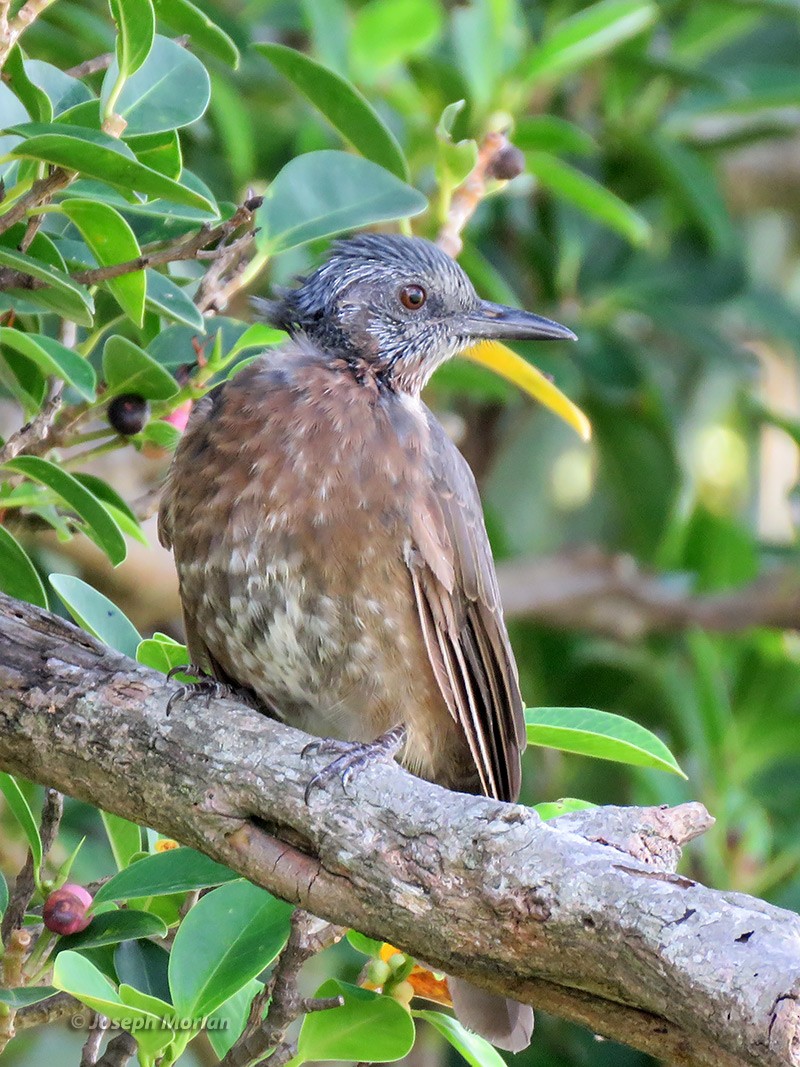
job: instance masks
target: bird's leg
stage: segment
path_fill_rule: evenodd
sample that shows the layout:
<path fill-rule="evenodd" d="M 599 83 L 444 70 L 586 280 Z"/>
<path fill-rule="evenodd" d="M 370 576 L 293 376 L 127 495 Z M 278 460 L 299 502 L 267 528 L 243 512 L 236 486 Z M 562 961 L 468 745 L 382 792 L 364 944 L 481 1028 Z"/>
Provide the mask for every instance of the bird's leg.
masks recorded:
<path fill-rule="evenodd" d="M 200 666 L 190 663 L 174 667 L 165 675 L 169 681 L 177 674 L 189 675 L 197 677 L 197 681 L 183 684 L 170 696 L 166 708 L 166 715 L 170 714 L 174 702 L 197 696 L 205 696 L 209 699 L 227 697 L 235 699 L 257 709 L 261 710 L 250 690 L 244 689 L 221 681 L 210 675 Z"/>
<path fill-rule="evenodd" d="M 346 742 L 333 739 L 321 739 L 310 742 L 302 751 L 302 755 L 324 752 L 338 754 L 334 760 L 312 777 L 305 790 L 304 798 L 307 805 L 314 788 L 324 785 L 332 779 L 338 777 L 345 790 L 355 774 L 374 761 L 388 761 L 394 758 L 406 742 L 408 730 L 404 724 L 398 724 L 372 741 L 368 742 Z"/>

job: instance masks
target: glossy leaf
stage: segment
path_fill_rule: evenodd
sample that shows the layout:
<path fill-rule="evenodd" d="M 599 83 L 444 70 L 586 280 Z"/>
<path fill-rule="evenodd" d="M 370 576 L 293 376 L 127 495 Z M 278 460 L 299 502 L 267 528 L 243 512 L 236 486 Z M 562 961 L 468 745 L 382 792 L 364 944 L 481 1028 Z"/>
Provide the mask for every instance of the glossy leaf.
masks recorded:
<path fill-rule="evenodd" d="M 536 177 L 538 181 L 555 195 L 572 203 L 590 217 L 616 231 L 634 245 L 645 245 L 650 241 L 651 231 L 648 222 L 635 210 L 601 184 L 554 156 L 543 152 L 526 152 L 527 169 Z"/>
<path fill-rule="evenodd" d="M 538 150 L 555 153 L 566 153 L 574 155 L 592 155 L 598 151 L 598 143 L 588 132 L 581 127 L 557 116 L 547 115 L 537 115 L 522 118 L 517 124 L 513 132 L 513 143 L 522 150 Z"/>
<path fill-rule="evenodd" d="M 45 609 L 49 607 L 45 590 L 39 575 L 29 557 L 22 547 L 5 527 L 0 526 L 0 590 L 8 595 Z"/>
<path fill-rule="evenodd" d="M 241 879 L 203 896 L 182 921 L 173 943 L 169 963 L 170 987 L 174 1004 L 179 1014 L 189 1017 L 203 1016 L 215 1010 L 253 979 L 275 959 L 288 940 L 293 906 L 274 897 L 267 891 Z"/>
<path fill-rule="evenodd" d="M 46 92 L 32 80 L 23 60 L 22 52 L 18 44 L 9 51 L 3 70 L 4 81 L 24 105 L 28 116 L 37 121 L 50 122 L 53 117 L 53 105 Z M 4 123 L 10 121 L 17 121 L 15 116 L 2 111 Z"/>
<path fill-rule="evenodd" d="M 114 111 L 126 121 L 125 135 L 157 133 L 189 125 L 204 114 L 210 98 L 210 80 L 205 67 L 193 54 L 170 38 L 157 35 L 145 63 L 125 83 L 115 103 Z M 101 92 L 101 101 L 106 102 L 115 84 L 118 72 L 117 63 L 113 61 L 106 74 Z"/>
<path fill-rule="evenodd" d="M 148 309 L 174 321 L 184 323 L 201 333 L 206 332 L 203 316 L 184 290 L 169 277 L 154 270 L 147 270 L 147 288 L 146 305 Z"/>
<path fill-rule="evenodd" d="M 126 136 L 125 141 L 141 163 L 174 180 L 178 180 L 182 172 L 183 163 L 180 142 L 177 131 L 171 130 L 158 133 Z"/>
<path fill-rule="evenodd" d="M 0 989 L 0 1003 L 16 1009 L 29 1006 L 43 1001 L 56 994 L 58 990 L 52 986 L 25 987 Z"/>
<path fill-rule="evenodd" d="M 438 1031 L 471 1067 L 505 1067 L 505 1061 L 498 1051 L 484 1038 L 464 1028 L 458 1020 L 438 1011 L 426 1010 L 416 1010 L 412 1013 L 414 1018 L 424 1019 Z"/>
<path fill-rule="evenodd" d="M 30 255 L 0 246 L 0 266 L 6 266 L 25 273 L 44 283 L 44 287 L 33 290 L 8 288 L 4 291 L 10 294 L 18 294 L 28 300 L 41 303 L 44 308 L 56 312 L 74 320 L 81 325 L 90 326 L 93 320 L 94 305 L 88 291 L 64 273 Z M 22 142 L 20 148 L 28 142 Z"/>
<path fill-rule="evenodd" d="M 118 871 L 129 865 L 134 855 L 142 850 L 141 834 L 141 829 L 135 824 L 119 816 L 103 811 L 99 811 Z"/>
<path fill-rule="evenodd" d="M 60 209 L 75 225 L 100 265 L 106 266 L 137 259 L 141 254 L 138 242 L 130 226 L 114 208 L 104 203 L 75 198 L 64 201 Z M 110 278 L 104 282 L 124 311 L 136 325 L 141 326 L 143 321 L 146 284 L 145 270 L 135 270 L 115 278 Z"/>
<path fill-rule="evenodd" d="M 262 983 L 253 980 L 240 989 L 222 1005 L 209 1015 L 206 1027 L 206 1036 L 218 1057 L 223 1058 L 242 1032 L 248 1020 L 251 1005 L 254 997 L 264 989 Z"/>
<path fill-rule="evenodd" d="M 7 882 L 4 875 L 0 871 L 0 918 L 4 915 L 9 903 L 9 891 Z"/>
<path fill-rule="evenodd" d="M 67 125 L 28 124 L 13 128 L 29 135 L 12 150 L 12 156 L 42 160 L 125 189 L 191 206 L 206 211 L 215 211 L 215 207 L 206 197 L 142 164 L 124 143 L 95 130 Z"/>
<path fill-rule="evenodd" d="M 51 102 L 53 114 L 57 116 L 74 107 L 91 99 L 93 93 L 85 84 L 54 65 L 37 59 L 25 59 L 25 71 L 32 82 L 47 94 Z"/>
<path fill-rule="evenodd" d="M 163 634 L 155 634 L 153 638 L 142 640 L 136 651 L 136 658 L 139 663 L 166 674 L 175 667 L 189 665 L 190 659 L 186 646 Z"/>
<path fill-rule="evenodd" d="M 319 62 L 294 49 L 278 44 L 256 44 L 257 49 L 314 104 L 347 141 L 364 156 L 388 170 L 402 180 L 408 180 L 408 167 L 397 140 L 365 97 L 349 82 Z"/>
<path fill-rule="evenodd" d="M 321 1062 L 343 1060 L 347 1061 L 390 1062 L 401 1058 L 409 1052 L 413 1044 L 415 1032 L 413 1021 L 408 1011 L 394 999 L 331 978 L 316 991 L 316 996 L 321 998 L 342 995 L 345 1001 L 344 1006 L 305 1015 L 298 1040 L 298 1057 L 301 1062 L 312 1060 Z"/>
<path fill-rule="evenodd" d="M 41 868 L 43 853 L 42 844 L 38 824 L 25 797 L 20 788 L 15 778 L 5 772 L 0 771 L 0 790 L 3 794 L 7 804 L 23 831 L 27 841 L 33 859 L 35 876 L 38 878 Z"/>
<path fill-rule="evenodd" d="M 281 170 L 270 186 L 256 216 L 261 230 L 255 236 L 260 251 L 272 254 L 305 244 L 313 240 L 384 221 L 417 215 L 428 206 L 424 196 L 382 168 L 367 160 L 336 151 L 319 151 L 305 154 L 294 159 Z"/>
<path fill-rule="evenodd" d="M 54 573 L 49 576 L 50 583 L 66 606 L 77 623 L 97 638 L 124 655 L 134 657 L 141 638 L 134 626 L 116 605 L 101 593 L 82 580 L 72 575 Z"/>
<path fill-rule="evenodd" d="M 37 366 L 43 375 L 62 379 L 75 388 L 84 399 L 92 402 L 95 398 L 96 380 L 94 370 L 90 363 L 75 352 L 52 338 L 39 334 L 22 332 L 13 328 L 0 326 L 0 345 L 10 346 Z"/>
<path fill-rule="evenodd" d="M 563 798 L 552 802 L 543 802 L 533 805 L 533 808 L 545 822 L 562 815 L 578 811 L 592 809 L 598 806 L 594 804 L 577 798 Z"/>
<path fill-rule="evenodd" d="M 149 400 L 166 400 L 178 393 L 178 385 L 174 378 L 142 349 L 121 335 L 112 335 L 106 342 L 103 352 L 103 376 L 107 386 L 106 397 L 129 393 L 137 394 Z"/>
<path fill-rule="evenodd" d="M 95 904 L 111 900 L 122 901 L 134 898 L 164 895 L 212 887 L 242 878 L 228 868 L 193 850 L 186 848 L 179 848 L 140 859 L 113 877 L 99 889 L 95 897 Z"/>
<path fill-rule="evenodd" d="M 169 1000 L 169 990 L 167 969 L 169 956 L 167 951 L 150 940 L 122 941 L 114 953 L 114 966 L 120 982 L 132 986 L 143 993 L 164 1000 Z"/>
<path fill-rule="evenodd" d="M 87 532 L 107 554 L 112 563 L 116 565 L 124 560 L 127 552 L 124 538 L 120 528 L 102 503 L 68 472 L 43 458 L 31 456 L 18 456 L 2 465 L 7 469 L 24 475 L 31 480 L 47 486 L 55 492 L 86 524 Z"/>
<path fill-rule="evenodd" d="M 650 0 L 600 0 L 558 24 L 534 53 L 531 60 L 526 60 L 521 73 L 525 80 L 526 91 L 539 82 L 559 79 L 609 52 L 625 41 L 641 33 L 652 25 L 658 17 L 658 7 Z"/>
<path fill-rule="evenodd" d="M 529 744 L 554 748 L 568 752 L 663 770 L 685 777 L 674 757 L 664 743 L 647 729 L 632 721 L 617 715 L 587 708 L 533 708 L 525 711 L 527 740 Z"/>
<path fill-rule="evenodd" d="M 203 11 L 189 0 L 154 0 L 157 15 L 163 22 L 178 33 L 190 35 L 192 45 L 204 48 L 217 58 L 234 68 L 238 67 L 240 58 L 238 48 L 230 36 Z"/>
<path fill-rule="evenodd" d="M 144 64 L 152 48 L 155 31 L 155 16 L 151 0 L 109 0 L 112 13 L 118 29 L 116 48 L 117 68 L 124 78 L 128 78 Z"/>
<path fill-rule="evenodd" d="M 94 916 L 90 924 L 85 930 L 61 938 L 57 946 L 57 952 L 69 950 L 77 950 L 149 937 L 165 937 L 168 931 L 166 924 L 158 917 L 149 912 L 129 909 L 114 909 Z"/>

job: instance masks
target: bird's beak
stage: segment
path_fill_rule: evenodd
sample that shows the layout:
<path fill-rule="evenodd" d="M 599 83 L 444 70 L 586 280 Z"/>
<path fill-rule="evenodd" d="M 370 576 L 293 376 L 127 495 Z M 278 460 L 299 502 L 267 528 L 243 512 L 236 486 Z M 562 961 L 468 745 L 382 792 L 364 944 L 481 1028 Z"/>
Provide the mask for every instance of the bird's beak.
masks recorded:
<path fill-rule="evenodd" d="M 567 327 L 539 315 L 487 301 L 480 301 L 478 307 L 467 316 L 465 325 L 471 337 L 478 340 L 577 340 L 576 335 Z"/>
<path fill-rule="evenodd" d="M 585 442 L 591 438 L 591 425 L 586 415 L 543 374 L 502 343 L 500 339 L 530 340 L 534 339 L 577 340 L 576 335 L 566 327 L 541 316 L 482 300 L 477 310 L 470 315 L 467 321 L 467 329 L 476 342 L 461 353 L 465 358 L 484 366 L 510 381 L 571 425 Z"/>

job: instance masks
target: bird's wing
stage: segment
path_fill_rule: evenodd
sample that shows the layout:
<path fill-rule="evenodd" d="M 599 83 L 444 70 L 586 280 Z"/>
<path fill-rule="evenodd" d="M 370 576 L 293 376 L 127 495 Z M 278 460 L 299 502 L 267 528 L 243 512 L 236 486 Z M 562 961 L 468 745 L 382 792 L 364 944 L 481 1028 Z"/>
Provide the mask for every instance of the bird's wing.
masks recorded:
<path fill-rule="evenodd" d="M 520 789 L 520 757 L 525 744 L 523 707 L 516 667 L 503 618 L 492 555 L 483 520 L 481 504 L 472 472 L 435 418 L 429 414 L 431 437 L 430 462 L 433 479 L 428 497 L 413 518 L 414 548 L 409 559 L 418 611 L 428 654 L 440 689 L 450 711 L 464 731 L 486 795 L 500 800 L 515 801 Z"/>

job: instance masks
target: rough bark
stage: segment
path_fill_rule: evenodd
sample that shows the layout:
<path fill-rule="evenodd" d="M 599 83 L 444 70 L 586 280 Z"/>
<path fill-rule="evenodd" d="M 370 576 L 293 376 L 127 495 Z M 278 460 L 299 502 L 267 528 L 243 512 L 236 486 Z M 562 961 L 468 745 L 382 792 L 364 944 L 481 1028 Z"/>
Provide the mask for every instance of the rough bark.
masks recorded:
<path fill-rule="evenodd" d="M 390 941 L 435 967 L 549 1010 L 675 1064 L 727 1067 L 800 1065 L 800 917 L 741 894 L 716 892 L 671 872 L 681 844 L 711 823 L 700 804 L 673 809 L 606 809 L 544 823 L 530 809 L 452 793 L 414 778 L 395 765 L 374 765 L 361 772 L 344 793 L 337 782 L 315 792 L 307 806 L 302 795 L 310 776 L 326 764 L 324 754 L 302 756 L 307 737 L 227 699 L 191 699 L 164 716 L 173 683 L 102 646 L 60 619 L 0 595 L 0 766 L 149 826 L 203 851 L 318 916 Z"/>

